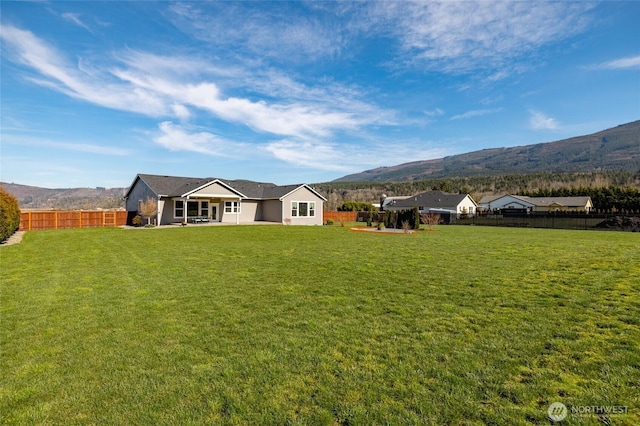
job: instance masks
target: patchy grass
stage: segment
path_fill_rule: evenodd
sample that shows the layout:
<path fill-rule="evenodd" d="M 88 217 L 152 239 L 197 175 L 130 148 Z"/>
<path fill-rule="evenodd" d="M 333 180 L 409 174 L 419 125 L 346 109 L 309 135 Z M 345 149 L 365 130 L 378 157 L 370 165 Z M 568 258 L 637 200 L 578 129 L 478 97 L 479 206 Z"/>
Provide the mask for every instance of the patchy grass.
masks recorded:
<path fill-rule="evenodd" d="M 94 229 L 28 232 L 20 245 L 0 248 L 2 282 L 0 290 L 0 413 L 5 424 L 432 424 L 548 424 L 547 407 L 556 400 L 571 406 L 628 406 L 628 414 L 610 419 L 571 416 L 561 424 L 640 424 L 640 239 L 630 233 L 439 226 L 437 232 L 419 232 L 410 238 L 351 232 L 348 227 L 231 226 L 194 227 L 140 230 Z"/>

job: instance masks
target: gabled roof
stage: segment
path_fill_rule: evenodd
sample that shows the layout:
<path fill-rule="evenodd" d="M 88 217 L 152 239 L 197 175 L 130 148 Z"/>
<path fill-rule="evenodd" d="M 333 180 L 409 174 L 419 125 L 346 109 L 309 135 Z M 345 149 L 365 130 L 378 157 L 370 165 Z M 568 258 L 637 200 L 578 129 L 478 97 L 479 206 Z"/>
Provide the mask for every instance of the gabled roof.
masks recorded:
<path fill-rule="evenodd" d="M 572 196 L 568 197 L 519 197 L 530 202 L 539 207 L 552 206 L 577 207 L 583 207 L 587 205 L 591 200 L 589 196 Z"/>
<path fill-rule="evenodd" d="M 198 178 L 169 176 L 142 174 L 138 174 L 128 191 L 125 197 L 126 198 L 138 179 L 142 180 L 157 196 L 178 197 L 183 197 L 203 187 L 216 182 L 226 187 L 230 190 L 238 194 L 241 198 L 258 199 L 279 199 L 296 190 L 301 187 L 305 187 L 321 198 L 326 201 L 325 198 L 312 188 L 305 184 L 279 186 L 272 183 L 257 182 L 248 180 L 227 180 L 215 178 Z"/>
<path fill-rule="evenodd" d="M 469 194 L 452 194 L 440 191 L 428 191 L 423 193 L 408 197 L 400 200 L 396 200 L 388 205 L 395 207 L 402 207 L 411 208 L 415 206 L 420 207 L 429 207 L 433 208 L 458 206 Z M 471 199 L 475 203 L 476 202 Z"/>
<path fill-rule="evenodd" d="M 482 204 L 487 204 L 503 198 L 508 197 L 522 202 L 531 206 L 542 207 L 556 206 L 573 207 L 585 207 L 590 201 L 590 197 L 588 196 L 553 197 L 533 197 L 517 195 L 508 195 L 488 196 L 483 197 L 480 202 Z"/>
<path fill-rule="evenodd" d="M 499 198 L 503 197 L 505 195 L 486 195 L 482 197 L 478 203 L 481 204 L 487 204 L 492 202 Z"/>

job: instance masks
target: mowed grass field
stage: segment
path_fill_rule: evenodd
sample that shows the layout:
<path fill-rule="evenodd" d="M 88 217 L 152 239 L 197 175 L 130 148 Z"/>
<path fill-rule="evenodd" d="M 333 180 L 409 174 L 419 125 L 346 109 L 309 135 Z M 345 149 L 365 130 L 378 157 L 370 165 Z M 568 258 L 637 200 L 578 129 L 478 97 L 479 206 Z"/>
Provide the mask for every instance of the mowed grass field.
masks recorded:
<path fill-rule="evenodd" d="M 295 227 L 262 225 L 149 229 L 90 229 L 28 232 L 19 245 L 0 248 L 1 274 L 0 309 L 0 415 L 2 424 L 263 424 L 362 424 L 505 425 L 550 424 L 547 409 L 552 402 L 561 402 L 570 407 L 625 406 L 628 412 L 607 418 L 569 414 L 561 424 L 640 424 L 640 235 L 634 233 L 449 226 L 410 235 L 374 235 L 338 227 Z"/>

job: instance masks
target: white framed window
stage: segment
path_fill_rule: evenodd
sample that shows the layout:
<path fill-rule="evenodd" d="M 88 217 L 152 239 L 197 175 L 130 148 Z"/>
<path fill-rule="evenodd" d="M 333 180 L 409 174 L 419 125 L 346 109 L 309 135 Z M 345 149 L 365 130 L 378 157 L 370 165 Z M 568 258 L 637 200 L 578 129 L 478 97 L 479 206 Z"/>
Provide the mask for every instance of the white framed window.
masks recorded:
<path fill-rule="evenodd" d="M 180 218 L 184 217 L 184 201 L 182 200 L 175 200 L 174 203 L 174 218 Z"/>
<path fill-rule="evenodd" d="M 240 213 L 240 202 L 238 201 L 225 201 L 225 213 Z"/>
<path fill-rule="evenodd" d="M 316 205 L 315 201 L 291 201 L 291 217 L 315 217 Z"/>

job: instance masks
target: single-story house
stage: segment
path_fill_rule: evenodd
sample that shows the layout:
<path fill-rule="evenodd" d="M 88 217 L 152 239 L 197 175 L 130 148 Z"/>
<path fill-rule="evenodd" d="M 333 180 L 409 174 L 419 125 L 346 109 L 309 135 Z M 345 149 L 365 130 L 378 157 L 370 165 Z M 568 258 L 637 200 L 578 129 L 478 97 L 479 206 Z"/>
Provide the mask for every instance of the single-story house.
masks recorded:
<path fill-rule="evenodd" d="M 474 215 L 479 207 L 469 194 L 452 194 L 440 191 L 428 191 L 416 195 L 393 200 L 389 203 L 383 202 L 384 210 L 404 210 L 416 207 L 422 213 L 427 213 L 431 212 L 438 213 L 449 213 L 458 216 L 462 214 Z"/>
<path fill-rule="evenodd" d="M 322 216 L 324 197 L 306 184 L 280 186 L 270 183 L 257 182 L 246 180 L 226 180 L 215 178 L 195 178 L 142 174 L 138 174 L 129 188 L 125 196 L 127 211 L 134 215 L 139 212 L 141 203 L 150 198 L 157 201 L 157 225 L 164 225 L 176 223 L 221 222 L 234 224 L 261 221 L 283 223 L 295 225 L 322 225 Z"/>
<path fill-rule="evenodd" d="M 510 195 L 501 195 L 499 196 L 486 196 L 482 198 L 479 204 L 482 209 L 486 211 L 508 209 L 522 209 L 531 212 L 546 212 L 561 211 L 584 212 L 589 213 L 593 207 L 592 199 L 588 196 L 556 197 L 534 197 Z"/>

